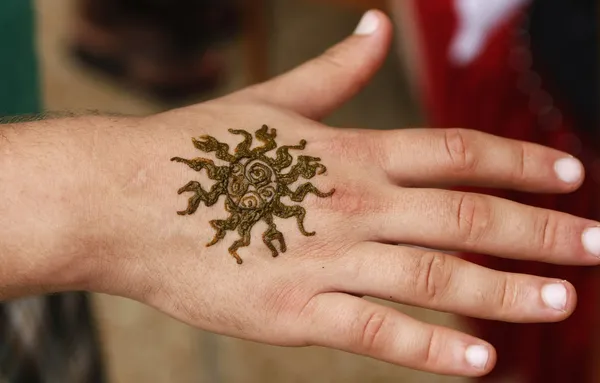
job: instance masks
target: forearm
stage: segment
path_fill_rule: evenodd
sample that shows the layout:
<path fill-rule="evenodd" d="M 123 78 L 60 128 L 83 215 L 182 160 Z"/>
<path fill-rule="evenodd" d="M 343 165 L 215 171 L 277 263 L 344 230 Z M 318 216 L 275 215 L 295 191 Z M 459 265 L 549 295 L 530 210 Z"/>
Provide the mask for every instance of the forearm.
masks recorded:
<path fill-rule="evenodd" d="M 181 235 L 180 231 L 169 230 L 157 237 L 156 232 L 181 222 L 176 212 L 181 202 L 176 190 L 189 181 L 189 171 L 169 160 L 175 155 L 195 154 L 190 137 L 204 134 L 204 128 L 214 123 L 222 111 L 203 113 L 203 121 L 198 121 L 197 114 L 178 111 L 146 118 L 94 116 L 49 119 L 23 123 L 0 125 L 0 265 L 0 300 L 33 294 L 79 290 L 87 290 L 118 294 L 124 293 L 113 289 L 117 278 L 126 285 L 148 283 L 138 280 L 139 268 L 129 269 L 131 259 L 146 254 L 149 248 L 160 246 L 161 242 Z M 178 123 L 169 123 L 175 113 Z M 210 234 L 209 226 L 200 229 Z"/>
<path fill-rule="evenodd" d="M 91 266 L 90 262 L 95 233 L 94 222 L 97 216 L 97 205 L 92 202 L 97 195 L 98 183 L 101 178 L 94 163 L 95 151 L 95 139 L 101 130 L 111 124 L 120 124 L 119 120 L 88 116 L 62 119 L 54 119 L 14 124 L 0 125 L 0 300 L 33 294 L 80 289 Z"/>

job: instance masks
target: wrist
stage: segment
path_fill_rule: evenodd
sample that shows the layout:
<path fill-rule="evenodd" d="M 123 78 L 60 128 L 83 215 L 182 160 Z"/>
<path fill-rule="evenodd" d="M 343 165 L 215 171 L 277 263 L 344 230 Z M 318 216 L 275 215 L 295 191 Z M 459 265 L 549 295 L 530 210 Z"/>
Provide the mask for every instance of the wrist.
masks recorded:
<path fill-rule="evenodd" d="M 97 251 L 94 247 L 97 209 L 94 200 L 100 191 L 98 175 L 93 166 L 95 137 L 105 122 L 101 117 L 79 117 L 67 119 L 41 121 L 0 127 L 4 139 L 0 138 L 0 257 L 0 300 L 27 295 L 87 289 L 92 274 L 97 266 Z"/>
<path fill-rule="evenodd" d="M 120 129 L 107 128 L 95 145 L 100 157 L 93 161 L 93 172 L 98 175 L 95 181 L 99 186 L 90 192 L 94 201 L 94 222 L 86 230 L 94 266 L 93 272 L 86 280 L 88 290 L 127 297 L 147 302 L 152 300 L 163 276 L 160 272 L 149 273 L 145 265 L 158 258 L 162 262 L 175 262 L 180 253 L 190 252 L 188 238 L 206 238 L 207 243 L 213 234 L 207 220 L 203 225 L 190 225 L 177 213 L 186 203 L 176 191 L 189 180 L 191 171 L 169 160 L 176 155 L 196 155 L 196 149 L 192 146 L 190 137 L 205 133 L 198 127 L 197 116 L 193 124 L 172 111 L 164 114 L 123 121 Z M 199 256 L 206 247 L 194 242 L 193 249 Z"/>

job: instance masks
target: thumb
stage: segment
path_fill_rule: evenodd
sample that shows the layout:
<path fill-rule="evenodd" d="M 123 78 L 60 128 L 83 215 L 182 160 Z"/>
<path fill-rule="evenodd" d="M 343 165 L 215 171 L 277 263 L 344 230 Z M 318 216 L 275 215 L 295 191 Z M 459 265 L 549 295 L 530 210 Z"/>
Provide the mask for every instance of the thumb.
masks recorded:
<path fill-rule="evenodd" d="M 242 92 L 247 92 L 266 101 L 294 111 L 311 119 L 318 120 L 323 118 L 332 112 L 354 96 L 367 84 L 382 65 L 388 53 L 392 35 L 392 26 L 390 21 L 382 12 L 371 10 L 364 15 L 352 36 L 330 49 L 319 57 L 312 60 L 289 72 L 264 83 L 253 86 Z"/>

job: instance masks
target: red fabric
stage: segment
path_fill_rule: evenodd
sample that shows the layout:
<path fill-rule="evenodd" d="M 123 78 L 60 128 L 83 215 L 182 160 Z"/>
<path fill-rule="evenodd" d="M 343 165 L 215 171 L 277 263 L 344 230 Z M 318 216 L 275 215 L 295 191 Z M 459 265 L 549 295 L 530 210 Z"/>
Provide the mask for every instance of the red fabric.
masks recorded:
<path fill-rule="evenodd" d="M 515 41 L 513 32 L 521 21 L 520 13 L 513 15 L 497 28 L 488 40 L 484 52 L 473 62 L 463 67 L 454 66 L 449 60 L 448 51 L 456 30 L 457 22 L 453 0 L 414 0 L 422 40 L 420 44 L 424 57 L 424 101 L 431 125 L 438 127 L 461 127 L 479 130 L 506 137 L 535 142 L 569 152 L 581 159 L 588 170 L 588 177 L 580 190 L 570 195 L 534 195 L 507 191 L 467 189 L 471 191 L 484 192 L 530 205 L 562 211 L 587 218 L 598 219 L 600 187 L 589 172 L 597 158 L 593 148 L 585 146 L 591 141 L 580 135 L 566 115 L 560 128 L 552 133 L 539 128 L 537 118 L 530 109 L 528 97 L 517 88 L 517 74 L 509 64 L 509 53 Z M 527 382 L 591 382 L 592 360 L 599 314 L 597 309 L 599 290 L 598 268 L 569 267 L 508 260 L 475 254 L 464 254 L 467 259 L 494 269 L 566 279 L 575 285 L 578 292 L 578 308 L 571 318 L 558 324 L 510 324 L 479 320 L 469 320 L 476 335 L 491 342 L 498 350 L 498 366 L 490 378 L 510 372 L 517 372 L 525 376 Z M 552 95 L 556 100 L 560 95 Z"/>

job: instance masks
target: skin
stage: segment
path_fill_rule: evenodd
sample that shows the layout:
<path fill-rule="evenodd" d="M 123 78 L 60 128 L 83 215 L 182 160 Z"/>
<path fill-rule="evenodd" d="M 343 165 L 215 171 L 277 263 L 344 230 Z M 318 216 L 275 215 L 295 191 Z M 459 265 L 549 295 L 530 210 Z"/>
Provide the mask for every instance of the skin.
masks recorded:
<path fill-rule="evenodd" d="M 391 131 L 336 129 L 317 122 L 361 90 L 383 62 L 391 39 L 391 25 L 386 17 L 376 12 L 378 27 L 371 35 L 353 35 L 318 58 L 282 76 L 213 101 L 142 118 L 88 116 L 6 125 L 0 131 L 0 300 L 47 292 L 85 290 L 121 296 L 140 301 L 188 324 L 217 333 L 270 344 L 289 346 L 318 345 L 367 356 L 391 363 L 442 374 L 481 376 L 491 371 L 497 359 L 492 345 L 459 331 L 419 322 L 394 309 L 360 298 L 366 296 L 470 316 L 513 322 L 555 322 L 567 318 L 576 306 L 576 294 L 569 282 L 490 270 L 433 249 L 475 251 L 495 256 L 573 265 L 599 265 L 600 259 L 587 251 L 582 242 L 582 234 L 599 223 L 552 211 L 547 211 L 488 196 L 449 191 L 441 188 L 456 185 L 483 185 L 544 193 L 568 193 L 578 188 L 584 178 L 565 184 L 555 173 L 553 164 L 569 155 L 538 145 L 508 140 L 469 130 L 410 129 Z M 305 224 L 319 235 L 308 237 L 298 234 L 295 219 L 276 219 L 277 230 L 286 234 L 287 252 L 275 259 L 260 238 L 271 222 L 258 222 L 251 231 L 242 267 L 226 256 L 228 244 L 221 241 L 207 248 L 202 239 L 215 236 L 209 221 L 223 218 L 223 207 L 216 205 L 184 217 L 174 214 L 183 202 L 176 189 L 192 180 L 209 185 L 206 175 L 170 158 L 195 158 L 199 150 L 189 143 L 191 137 L 211 136 L 233 147 L 240 144 L 240 135 L 228 134 L 228 129 L 251 131 L 264 124 L 277 129 L 277 142 L 286 145 L 306 141 L 305 151 L 327 165 L 327 173 L 310 180 L 318 190 L 336 190 L 328 199 L 308 194 L 301 204 L 306 210 Z M 561 284 L 567 290 L 566 306 L 556 309 L 544 304 L 540 291 L 548 284 Z M 466 348 L 477 344 L 490 353 L 482 366 L 471 365 L 465 357 Z"/>

